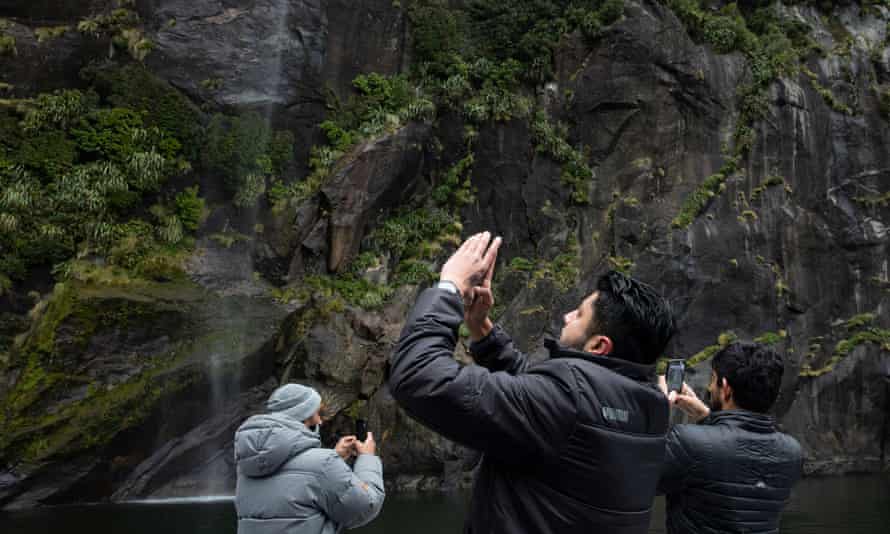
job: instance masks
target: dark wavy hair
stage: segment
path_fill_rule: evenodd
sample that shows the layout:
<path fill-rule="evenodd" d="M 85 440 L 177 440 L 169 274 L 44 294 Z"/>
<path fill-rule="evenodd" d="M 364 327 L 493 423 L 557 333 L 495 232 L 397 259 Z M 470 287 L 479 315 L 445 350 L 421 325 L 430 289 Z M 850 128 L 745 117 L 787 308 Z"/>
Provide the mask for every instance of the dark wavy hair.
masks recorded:
<path fill-rule="evenodd" d="M 737 343 L 728 345 L 715 354 L 712 360 L 712 367 L 720 382 L 724 377 L 732 388 L 734 401 L 740 408 L 760 413 L 767 413 L 778 398 L 784 370 L 783 356 L 766 346 L 753 343 Z"/>
<path fill-rule="evenodd" d="M 592 334 L 607 335 L 613 342 L 613 350 L 610 356 L 644 364 L 652 364 L 662 355 L 667 344 L 675 332 L 676 328 L 673 313 L 669 302 L 650 286 L 616 271 L 611 271 L 599 277 L 596 287 L 598 295 L 593 304 Z"/>

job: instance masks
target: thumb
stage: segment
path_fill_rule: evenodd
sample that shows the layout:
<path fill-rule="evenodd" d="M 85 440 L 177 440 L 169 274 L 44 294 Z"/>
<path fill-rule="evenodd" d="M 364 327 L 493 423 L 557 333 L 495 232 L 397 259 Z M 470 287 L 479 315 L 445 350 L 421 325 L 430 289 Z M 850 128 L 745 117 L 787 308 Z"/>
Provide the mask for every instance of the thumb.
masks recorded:
<path fill-rule="evenodd" d="M 670 391 L 668 395 L 668 399 L 670 404 L 672 404 L 676 403 L 678 399 L 678 394 L 674 391 Z"/>

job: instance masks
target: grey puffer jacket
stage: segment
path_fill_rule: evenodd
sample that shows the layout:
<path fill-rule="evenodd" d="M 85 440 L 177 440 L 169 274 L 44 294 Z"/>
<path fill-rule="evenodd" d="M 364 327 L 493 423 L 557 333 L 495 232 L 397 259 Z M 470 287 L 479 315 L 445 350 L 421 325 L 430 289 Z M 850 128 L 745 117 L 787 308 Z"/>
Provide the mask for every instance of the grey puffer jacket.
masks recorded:
<path fill-rule="evenodd" d="M 772 416 L 741 410 L 716 411 L 698 424 L 675 425 L 667 437 L 666 455 L 658 490 L 667 496 L 667 533 L 672 534 L 728 534 L 737 533 L 778 534 L 781 512 L 789 498 L 792 488 L 802 475 L 802 451 L 798 442 L 792 437 L 777 431 Z"/>
<path fill-rule="evenodd" d="M 345 528 L 359 527 L 373 520 L 381 510 L 385 496 L 380 458 L 373 455 L 359 455 L 352 470 L 332 449 L 321 448 L 319 434 L 279 412 L 250 417 L 235 433 L 235 459 L 237 463 L 237 484 L 235 504 L 238 518 L 238 534 L 335 534 Z"/>

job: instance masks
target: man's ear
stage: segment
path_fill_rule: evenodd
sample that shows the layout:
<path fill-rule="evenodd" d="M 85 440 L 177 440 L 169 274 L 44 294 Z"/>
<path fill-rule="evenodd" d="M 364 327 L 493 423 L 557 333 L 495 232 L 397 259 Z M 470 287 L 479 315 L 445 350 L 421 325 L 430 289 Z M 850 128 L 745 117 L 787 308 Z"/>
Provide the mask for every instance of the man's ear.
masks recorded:
<path fill-rule="evenodd" d="M 720 384 L 720 389 L 722 393 L 723 401 L 730 401 L 733 397 L 733 391 L 726 378 L 727 377 L 722 377 Z"/>
<path fill-rule="evenodd" d="M 608 336 L 598 335 L 594 335 L 585 343 L 584 350 L 586 352 L 599 355 L 609 355 L 613 350 L 613 342 Z"/>

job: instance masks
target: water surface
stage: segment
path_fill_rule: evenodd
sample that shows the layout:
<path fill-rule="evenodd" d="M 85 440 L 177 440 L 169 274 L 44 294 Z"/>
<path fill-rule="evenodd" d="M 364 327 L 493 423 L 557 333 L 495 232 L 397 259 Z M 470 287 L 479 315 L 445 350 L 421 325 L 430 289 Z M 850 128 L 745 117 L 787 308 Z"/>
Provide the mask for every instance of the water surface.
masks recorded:
<path fill-rule="evenodd" d="M 210 498 L 199 502 L 159 501 L 137 504 L 67 506 L 0 514 L 0 531 L 4 534 L 38 534 L 63 532 L 67 534 L 236 534 L 235 514 L 231 500 Z M 832 478 L 808 478 L 798 484 L 783 517 L 782 534 L 871 534 L 890 533 L 890 475 Z M 462 530 L 468 496 L 464 494 L 446 495 L 399 495 L 389 495 L 382 515 L 370 525 L 351 531 L 357 534 L 460 534 Z M 650 533 L 663 533 L 664 508 L 662 499 L 658 499 Z"/>

